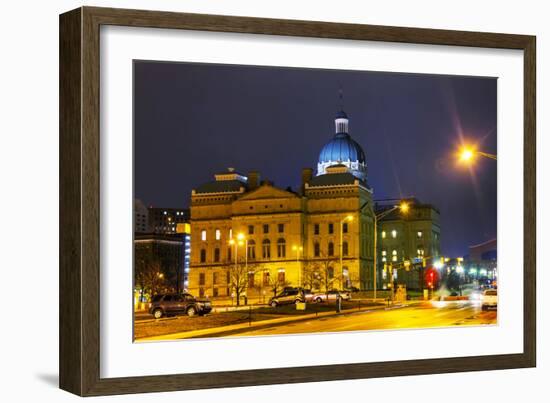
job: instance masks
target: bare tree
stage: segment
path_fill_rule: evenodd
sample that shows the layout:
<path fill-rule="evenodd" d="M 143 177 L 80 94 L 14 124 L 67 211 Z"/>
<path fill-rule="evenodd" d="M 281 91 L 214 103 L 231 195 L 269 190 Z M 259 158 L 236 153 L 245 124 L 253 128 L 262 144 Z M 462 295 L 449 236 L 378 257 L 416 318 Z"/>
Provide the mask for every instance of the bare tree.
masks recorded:
<path fill-rule="evenodd" d="M 164 275 L 162 271 L 162 266 L 160 261 L 155 258 L 141 258 L 136 261 L 134 270 L 135 284 L 141 289 L 144 294 L 149 294 L 151 297 L 166 288 L 166 284 Z"/>
<path fill-rule="evenodd" d="M 302 284 L 304 288 L 312 290 L 320 288 L 320 275 L 318 265 L 315 261 L 307 264 L 302 267 Z"/>
<path fill-rule="evenodd" d="M 277 274 L 277 275 L 273 276 L 269 275 L 269 285 L 274 297 L 285 287 L 290 285 L 290 281 L 289 283 L 286 279 L 286 277 L 282 278 Z"/>
<path fill-rule="evenodd" d="M 334 256 L 323 256 L 317 260 L 311 262 L 309 270 L 313 271 L 313 276 L 315 277 L 315 281 L 319 283 L 320 287 L 319 288 L 323 290 L 327 293 L 332 289 L 338 284 L 339 278 L 335 273 L 335 268 L 337 260 Z"/>
<path fill-rule="evenodd" d="M 236 300 L 236 305 L 239 306 L 240 304 L 240 297 L 245 293 L 248 288 L 249 284 L 249 274 L 255 275 L 258 270 L 257 266 L 254 264 L 247 264 L 243 261 L 241 261 L 236 264 L 228 264 L 229 281 L 229 285 L 231 289 L 235 294 Z"/>

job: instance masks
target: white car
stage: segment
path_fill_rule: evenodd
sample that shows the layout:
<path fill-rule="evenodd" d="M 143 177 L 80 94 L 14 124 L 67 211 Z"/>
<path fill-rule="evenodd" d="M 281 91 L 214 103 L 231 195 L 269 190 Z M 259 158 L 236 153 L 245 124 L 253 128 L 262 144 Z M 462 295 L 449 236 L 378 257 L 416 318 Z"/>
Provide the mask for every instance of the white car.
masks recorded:
<path fill-rule="evenodd" d="M 330 301 L 336 301 L 339 295 L 343 301 L 348 301 L 351 297 L 349 292 L 343 291 L 332 290 L 324 293 L 318 293 L 314 294 L 312 298 L 314 302 L 318 302 L 318 303 Z"/>
<path fill-rule="evenodd" d="M 498 299 L 497 290 L 495 289 L 488 289 L 483 292 L 483 294 L 481 297 L 481 306 L 482 310 L 486 310 L 490 307 L 498 308 L 497 307 L 498 303 Z"/>

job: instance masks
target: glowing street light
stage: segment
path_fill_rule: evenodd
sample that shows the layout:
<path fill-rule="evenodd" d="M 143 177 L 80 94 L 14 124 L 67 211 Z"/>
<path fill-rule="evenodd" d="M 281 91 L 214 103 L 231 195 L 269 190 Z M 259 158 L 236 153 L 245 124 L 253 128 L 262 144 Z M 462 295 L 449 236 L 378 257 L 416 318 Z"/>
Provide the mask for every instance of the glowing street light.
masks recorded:
<path fill-rule="evenodd" d="M 473 159 L 474 155 L 474 153 L 470 148 L 466 148 L 466 147 L 462 149 L 459 155 L 459 160 L 462 162 L 469 162 Z"/>
<path fill-rule="evenodd" d="M 469 165 L 469 164 L 473 163 L 476 156 L 482 156 L 490 159 L 497 160 L 497 156 L 493 154 L 486 153 L 478 150 L 473 146 L 464 145 L 458 152 L 458 161 L 463 164 Z"/>
<path fill-rule="evenodd" d="M 292 250 L 296 252 L 296 258 L 298 262 L 299 260 L 299 256 L 302 251 L 303 251 L 303 247 L 301 246 L 294 245 L 292 249 Z"/>

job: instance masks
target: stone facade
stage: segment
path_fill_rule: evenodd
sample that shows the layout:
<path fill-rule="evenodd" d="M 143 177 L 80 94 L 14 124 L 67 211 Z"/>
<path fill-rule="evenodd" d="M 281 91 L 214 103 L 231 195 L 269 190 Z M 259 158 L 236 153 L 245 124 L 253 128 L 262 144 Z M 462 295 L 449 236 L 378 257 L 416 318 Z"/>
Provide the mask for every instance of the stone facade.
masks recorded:
<path fill-rule="evenodd" d="M 217 175 L 216 181 L 194 190 L 191 199 L 191 263 L 189 291 L 197 295 L 228 296 L 233 293 L 229 273 L 235 264 L 235 249 L 237 253 L 237 264 L 242 264 L 247 249 L 246 263 L 250 270 L 247 294 L 251 295 L 270 291 L 275 278 L 280 280 L 280 286 L 304 286 L 312 289 L 355 287 L 363 289 L 372 287 L 372 260 L 373 246 L 372 191 L 345 169 L 329 168 L 327 174 L 313 178 L 305 172 L 301 193 L 277 188 L 267 181 L 256 187 L 248 183 L 248 177 L 235 173 L 231 175 Z M 241 245 L 236 247 L 230 244 L 231 239 L 237 239 L 238 233 L 245 237 Z M 316 278 L 310 276 L 314 271 L 320 272 Z M 224 181 L 236 181 L 241 183 L 224 183 Z M 215 190 L 225 189 L 222 193 Z"/>

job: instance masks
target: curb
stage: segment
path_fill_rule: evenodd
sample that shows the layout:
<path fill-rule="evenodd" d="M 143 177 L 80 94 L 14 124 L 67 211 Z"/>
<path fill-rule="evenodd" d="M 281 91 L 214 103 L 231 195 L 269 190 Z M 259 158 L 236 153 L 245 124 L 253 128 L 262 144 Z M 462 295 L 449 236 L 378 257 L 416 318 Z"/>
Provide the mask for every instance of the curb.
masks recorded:
<path fill-rule="evenodd" d="M 145 342 L 167 340 L 195 338 L 216 337 L 234 334 L 244 329 L 251 330 L 257 330 L 263 328 L 270 327 L 274 325 L 282 325 L 301 321 L 314 320 L 319 318 L 323 318 L 356 313 L 366 313 L 379 310 L 392 310 L 407 307 L 411 304 L 401 305 L 372 307 L 364 310 L 350 309 L 344 310 L 340 312 L 326 312 L 306 315 L 290 318 L 279 318 L 271 319 L 249 323 L 245 322 L 233 325 L 219 327 L 167 334 L 163 335 L 146 337 L 135 340 L 136 343 Z"/>

